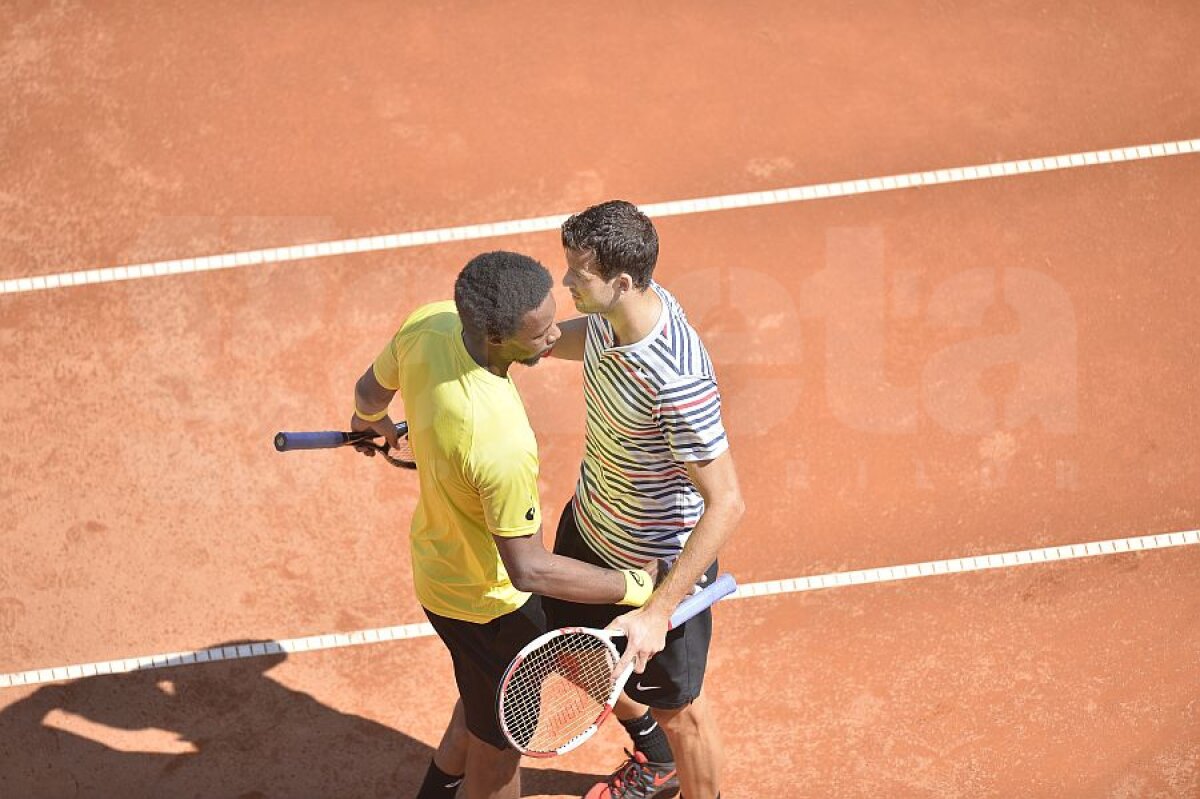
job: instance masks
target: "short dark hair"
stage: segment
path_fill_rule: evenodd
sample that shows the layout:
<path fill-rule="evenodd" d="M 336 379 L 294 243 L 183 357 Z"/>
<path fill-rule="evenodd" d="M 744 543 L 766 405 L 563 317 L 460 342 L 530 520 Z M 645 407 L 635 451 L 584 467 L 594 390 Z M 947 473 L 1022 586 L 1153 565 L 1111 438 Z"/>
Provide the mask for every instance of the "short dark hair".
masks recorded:
<path fill-rule="evenodd" d="M 596 270 L 602 279 L 611 280 L 622 272 L 630 274 L 636 288 L 646 289 L 649 285 L 658 255 L 658 237 L 652 221 L 633 204 L 622 200 L 612 200 L 591 207 L 568 218 L 561 227 L 562 243 L 566 249 L 594 254 Z"/>
<path fill-rule="evenodd" d="M 454 290 L 454 300 L 464 328 L 477 334 L 507 338 L 517 331 L 525 314 L 541 306 L 553 285 L 553 279 L 546 268 L 529 256 L 507 251 L 495 251 L 478 255 L 466 264 L 456 279 Z"/>

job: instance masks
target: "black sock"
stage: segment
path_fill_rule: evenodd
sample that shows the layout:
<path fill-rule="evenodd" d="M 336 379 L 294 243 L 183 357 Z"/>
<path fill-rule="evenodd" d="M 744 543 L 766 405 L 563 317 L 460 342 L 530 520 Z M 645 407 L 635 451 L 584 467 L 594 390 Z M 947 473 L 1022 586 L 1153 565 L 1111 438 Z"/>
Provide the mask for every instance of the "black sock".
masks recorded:
<path fill-rule="evenodd" d="M 449 775 L 439 769 L 432 759 L 422 785 L 415 799 L 454 799 L 459 786 L 462 782 L 463 775 Z"/>
<path fill-rule="evenodd" d="M 663 730 L 648 711 L 643 716 L 629 720 L 621 720 L 621 723 L 629 734 L 635 749 L 642 752 L 649 761 L 661 763 L 670 762 L 674 759 L 668 740 Z"/>

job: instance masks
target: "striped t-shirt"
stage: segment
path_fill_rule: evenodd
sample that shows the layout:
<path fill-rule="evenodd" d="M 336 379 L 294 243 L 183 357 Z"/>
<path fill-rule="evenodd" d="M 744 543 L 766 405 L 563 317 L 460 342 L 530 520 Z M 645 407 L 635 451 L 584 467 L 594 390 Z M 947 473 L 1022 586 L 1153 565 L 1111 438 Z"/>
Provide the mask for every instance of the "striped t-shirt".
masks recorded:
<path fill-rule="evenodd" d="M 586 408 L 585 453 L 574 499 L 575 520 L 583 538 L 604 561 L 615 567 L 635 567 L 651 559 L 677 556 L 704 510 L 704 500 L 687 475 L 685 462 L 714 459 L 729 447 L 721 416 L 721 403 L 712 364 L 701 341 L 674 297 L 659 285 L 651 283 L 664 305 L 654 330 L 643 341 L 615 347 L 613 328 L 601 315 L 591 315 L 588 320 L 584 358 L 584 388 Z"/>

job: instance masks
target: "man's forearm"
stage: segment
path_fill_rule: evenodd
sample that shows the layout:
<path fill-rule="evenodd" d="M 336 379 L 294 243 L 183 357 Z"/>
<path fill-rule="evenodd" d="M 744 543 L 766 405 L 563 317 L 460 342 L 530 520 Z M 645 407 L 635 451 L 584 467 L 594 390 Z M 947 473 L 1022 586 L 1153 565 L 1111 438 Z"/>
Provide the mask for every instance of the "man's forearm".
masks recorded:
<path fill-rule="evenodd" d="M 512 583 L 519 590 L 584 604 L 627 604 L 632 607 L 642 605 L 653 591 L 653 576 L 644 570 L 614 569 L 597 566 L 572 558 L 554 554 L 545 549 L 540 535 L 515 539 L 496 538 L 497 545 Z"/>
<path fill-rule="evenodd" d="M 521 590 L 578 603 L 593 604 L 618 604 L 626 594 L 626 578 L 621 571 L 591 565 L 574 559 L 547 553 L 545 560 L 533 565 L 523 574 L 514 580 L 514 584 Z"/>
<path fill-rule="evenodd" d="M 710 565 L 716 560 L 721 549 L 732 535 L 745 511 L 739 500 L 731 500 L 708 506 L 689 537 L 677 560 L 645 606 L 648 611 L 669 616 L 683 599 L 690 594 L 694 586 Z"/>

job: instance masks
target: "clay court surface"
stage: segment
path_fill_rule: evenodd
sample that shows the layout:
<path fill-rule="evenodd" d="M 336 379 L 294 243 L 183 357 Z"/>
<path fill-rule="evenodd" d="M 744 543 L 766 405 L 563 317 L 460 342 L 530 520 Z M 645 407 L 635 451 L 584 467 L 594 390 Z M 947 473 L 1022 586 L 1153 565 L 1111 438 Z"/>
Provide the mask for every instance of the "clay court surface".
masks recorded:
<path fill-rule="evenodd" d="M 186 259 L 562 215 L 617 196 L 645 205 L 1143 146 L 1135 158 L 730 209 L 661 214 L 659 280 L 678 295 L 715 359 L 749 514 L 721 561 L 744 584 L 1179 532 L 1172 546 L 806 591 L 775 587 L 719 605 L 709 682 L 730 757 L 724 796 L 732 797 L 1194 797 L 1200 795 L 1200 398 L 1196 207 L 1200 206 L 1200 10 L 1192 3 L 673 3 L 660 5 L 197 3 L 148 10 L 138 3 L 13 3 L 0 7 L 0 492 L 0 797 L 411 797 L 455 701 L 448 655 L 432 636 L 63 679 L 54 668 L 417 624 L 425 620 L 411 593 L 406 533 L 417 490 L 411 475 L 346 451 L 276 454 L 275 431 L 346 428 L 355 381 L 412 307 L 449 296 L 454 275 L 478 251 L 526 251 L 561 275 L 562 253 L 552 225 L 521 234 L 285 258 L 177 274 L 163 265 Z M 541 493 L 550 530 L 572 490 L 583 445 L 579 368 L 552 360 L 516 374 L 542 453 Z M 614 724 L 567 757 L 526 764 L 525 796 L 575 798 L 622 759 L 623 732 Z M 133 264 L 160 264 L 163 275 L 87 282 L 60 276 Z"/>

